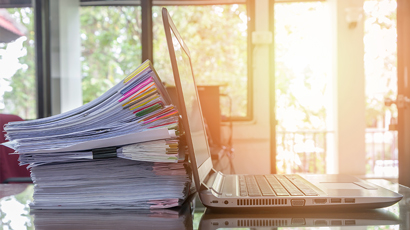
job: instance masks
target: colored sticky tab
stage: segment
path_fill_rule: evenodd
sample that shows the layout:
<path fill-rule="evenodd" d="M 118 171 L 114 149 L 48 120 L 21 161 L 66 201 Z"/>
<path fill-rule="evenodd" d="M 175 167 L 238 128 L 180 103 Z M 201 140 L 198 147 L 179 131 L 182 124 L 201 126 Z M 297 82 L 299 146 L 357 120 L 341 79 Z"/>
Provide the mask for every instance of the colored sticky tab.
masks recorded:
<path fill-rule="evenodd" d="M 147 117 L 142 120 L 142 121 L 146 121 L 162 115 L 163 114 L 167 113 L 175 108 L 172 106 L 168 106 L 170 107 L 167 107 L 155 114 L 151 114 L 153 115 Z"/>
<path fill-rule="evenodd" d="M 159 95 L 157 94 L 155 94 L 143 100 L 139 101 L 140 102 L 135 104 L 137 105 L 132 106 L 129 108 L 134 114 L 153 105 L 154 104 L 158 103 Z M 161 105 L 163 105 L 162 101 L 160 101 L 161 103 Z M 156 101 L 158 102 L 153 102 Z"/>
<path fill-rule="evenodd" d="M 151 82 L 151 83 L 142 88 L 142 89 L 133 95 L 130 96 L 130 99 L 133 99 L 139 95 L 149 90 L 150 91 L 152 91 L 152 87 L 156 84 L 153 82 Z"/>
<path fill-rule="evenodd" d="M 130 97 L 127 101 L 123 101 L 122 104 L 124 106 L 130 104 L 135 101 L 141 99 L 146 96 L 153 93 L 154 92 L 156 92 L 156 88 L 153 84 L 152 86 L 149 86 L 145 87 L 141 90 Z"/>
<path fill-rule="evenodd" d="M 164 118 L 169 117 L 178 113 L 176 110 L 174 110 L 161 116 L 150 120 L 145 121 L 144 124 L 150 123 Z"/>
<path fill-rule="evenodd" d="M 155 128 L 159 127 L 166 126 L 178 123 L 176 122 L 171 122 L 163 124 L 162 124 L 149 127 L 150 128 Z"/>
<path fill-rule="evenodd" d="M 138 117 L 140 117 L 148 114 L 162 108 L 163 107 L 159 104 L 155 104 L 157 105 L 154 105 L 148 108 L 136 113 L 135 115 Z"/>
<path fill-rule="evenodd" d="M 151 76 L 151 73 L 154 72 L 150 69 L 147 69 L 142 72 L 129 81 L 119 92 L 119 93 L 123 95 L 132 89 L 136 86 L 140 84 Z"/>
<path fill-rule="evenodd" d="M 136 76 L 136 75 L 140 73 L 148 67 L 150 66 L 150 61 L 148 60 L 146 61 L 140 66 L 130 74 L 124 79 L 124 83 L 126 83 Z"/>
<path fill-rule="evenodd" d="M 142 88 L 149 84 L 149 83 L 153 81 L 153 78 L 151 77 L 149 78 L 139 85 L 135 86 L 132 90 L 128 91 L 123 97 L 119 99 L 119 102 L 121 102 L 128 98 L 128 97 L 132 95 Z"/>
<path fill-rule="evenodd" d="M 134 114 L 146 109 L 157 104 L 161 105 L 161 107 L 163 107 L 163 103 L 161 101 L 153 103 L 154 104 L 146 105 L 153 101 L 154 100 L 149 100 L 151 101 L 148 101 L 138 106 L 139 108 L 137 110 L 133 111 Z M 136 108 L 134 108 L 129 109 L 132 110 Z"/>
<path fill-rule="evenodd" d="M 156 91 L 155 87 L 154 89 L 148 91 L 129 101 L 123 104 L 122 106 L 125 107 L 129 105 L 131 105 L 135 102 L 140 101 L 140 103 L 141 103 L 140 99 L 141 101 L 144 97 L 148 97 L 147 96 L 156 92 Z M 130 109 L 134 109 L 139 106 L 137 104 L 136 106 L 134 106 Z M 155 99 L 153 98 L 157 96 L 155 95 L 151 95 L 152 99 Z M 148 98 L 143 99 L 145 100 Z"/>

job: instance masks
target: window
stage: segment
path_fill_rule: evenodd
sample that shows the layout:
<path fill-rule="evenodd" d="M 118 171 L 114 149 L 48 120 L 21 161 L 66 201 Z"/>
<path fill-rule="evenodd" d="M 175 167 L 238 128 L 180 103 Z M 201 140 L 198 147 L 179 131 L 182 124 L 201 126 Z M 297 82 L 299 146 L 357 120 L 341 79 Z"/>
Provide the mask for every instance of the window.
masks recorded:
<path fill-rule="evenodd" d="M 189 43 L 193 59 L 194 70 L 200 85 L 219 85 L 221 93 L 227 96 L 221 98 L 221 109 L 224 117 L 232 117 L 237 120 L 244 120 L 251 118 L 251 94 L 249 90 L 251 86 L 248 55 L 250 37 L 248 35 L 250 17 L 249 16 L 246 1 L 242 0 L 240 4 L 230 1 L 225 4 L 216 1 L 217 5 L 200 5 L 203 3 L 193 1 L 192 5 L 176 6 L 177 2 L 169 1 L 168 8 L 181 32 Z M 142 62 L 141 53 L 142 47 L 141 10 L 140 1 L 122 1 L 118 4 L 114 1 L 96 1 L 80 0 L 80 9 L 81 59 L 83 103 L 87 103 L 97 97 L 115 84 Z M 22 52 L 27 52 L 27 58 L 20 57 L 19 76 L 30 77 L 30 81 L 24 80 L 25 85 L 18 86 L 12 84 L 22 84 L 22 81 L 10 82 L 11 76 L 1 75 L 2 85 L 0 91 L 0 111 L 20 114 L 25 118 L 35 118 L 36 111 L 35 106 L 36 90 L 35 85 L 33 32 L 27 39 L 22 38 L 16 42 L 23 44 Z M 153 10 L 154 64 L 161 78 L 172 84 L 171 71 L 161 17 L 161 7 L 155 4 L 165 4 L 153 1 Z M 13 13 L 14 17 L 24 19 L 23 25 L 30 27 L 29 31 L 34 31 L 33 14 L 28 7 L 26 11 L 18 11 L 22 14 Z M 55 65 L 43 59 L 39 55 L 39 63 L 45 63 L 46 72 L 45 81 L 50 81 L 47 71 L 49 65 Z M 10 96 L 24 91 L 28 98 Z M 5 49 L 14 45 L 1 44 L 0 49 Z M 42 57 L 50 56 L 46 48 Z M 29 59 L 31 56 L 31 63 L 21 63 Z M 52 21 L 49 23 L 55 26 L 58 21 Z M 52 87 L 56 85 L 53 74 Z M 31 1 L 25 1 L 26 5 L 31 5 Z M 61 100 L 56 96 L 52 101 Z M 48 47 L 50 42 L 46 42 L 44 46 Z M 51 94 L 45 97 L 51 98 Z"/>
<path fill-rule="evenodd" d="M 396 13 L 397 5 L 396 0 L 368 0 L 364 2 L 365 28 L 365 34 L 364 38 L 365 52 L 364 60 L 365 68 L 366 90 L 366 146 L 367 160 L 366 170 L 369 175 L 377 176 L 398 177 L 398 144 L 397 131 L 393 130 L 389 130 L 389 125 L 395 122 L 398 114 L 396 105 L 388 107 L 384 105 L 385 98 L 396 99 L 397 91 L 397 30 Z"/>
<path fill-rule="evenodd" d="M 34 56 L 34 25 L 32 8 L 25 7 L 23 8 L 16 8 L 0 9 L 0 17 L 7 20 L 10 23 L 7 25 L 0 25 L 8 28 L 0 28 L 0 113 L 16 114 L 25 119 L 36 119 L 36 109 L 35 96 L 36 92 L 35 83 Z M 12 42 L 6 37 L 12 36 Z"/>
<path fill-rule="evenodd" d="M 80 10 L 82 61 L 82 80 L 83 102 L 87 103 L 101 95 L 107 90 L 123 79 L 126 75 L 132 72 L 142 62 L 141 57 L 141 7 L 137 6 L 95 6 L 91 7 L 81 7 Z"/>
<path fill-rule="evenodd" d="M 303 3 L 275 3 L 274 7 L 275 25 L 275 80 L 276 114 L 278 122 L 276 133 L 277 141 L 277 167 L 278 173 L 310 172 L 315 173 L 325 173 L 327 147 L 329 136 L 333 134 L 328 128 L 327 120 L 330 110 L 328 106 L 330 102 L 329 82 L 331 69 L 331 58 L 330 52 L 331 48 L 327 2 L 305 2 Z"/>
<path fill-rule="evenodd" d="M 246 4 L 231 4 L 227 5 L 195 6 L 166 6 L 175 24 L 190 49 L 194 71 L 198 85 L 220 85 L 220 92 L 229 96 L 232 100 L 232 117 L 244 117 L 248 116 L 248 83 L 249 79 L 247 66 L 248 62 L 248 17 Z M 173 78 L 162 21 L 161 11 L 162 7 L 154 6 L 153 11 L 154 58 L 154 65 L 160 77 L 169 84 L 173 85 Z M 221 99 L 221 111 L 224 116 L 229 117 L 230 113 L 230 100 Z"/>

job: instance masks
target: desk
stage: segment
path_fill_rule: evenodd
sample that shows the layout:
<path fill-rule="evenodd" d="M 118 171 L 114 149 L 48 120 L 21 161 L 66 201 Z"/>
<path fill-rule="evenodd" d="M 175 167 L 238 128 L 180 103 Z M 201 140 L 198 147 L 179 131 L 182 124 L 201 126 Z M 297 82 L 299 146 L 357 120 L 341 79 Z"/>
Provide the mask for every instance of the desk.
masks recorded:
<path fill-rule="evenodd" d="M 353 229 L 380 229 L 372 226 L 377 226 L 381 229 L 410 229 L 410 188 L 385 181 L 378 180 L 376 183 L 403 194 L 403 198 L 399 203 L 389 207 L 381 209 L 360 211 L 331 213 L 327 212 L 291 213 L 242 213 L 215 213 L 203 207 L 195 196 L 181 208 L 168 210 L 73 210 L 69 211 L 63 210 L 59 211 L 53 210 L 30 210 L 28 204 L 32 201 L 33 185 L 23 184 L 0 184 L 0 207 L 1 229 L 76 229 L 148 229 L 152 230 L 159 229 L 211 229 L 226 228 L 226 225 L 233 226 L 242 225 L 242 229 L 249 229 L 250 225 L 253 230 L 260 226 L 264 229 L 281 229 L 280 225 L 287 229 L 300 229 L 297 227 L 305 227 L 302 229 L 311 229 L 326 226 L 333 226 L 337 229 L 352 229 L 352 226 L 362 226 Z"/>

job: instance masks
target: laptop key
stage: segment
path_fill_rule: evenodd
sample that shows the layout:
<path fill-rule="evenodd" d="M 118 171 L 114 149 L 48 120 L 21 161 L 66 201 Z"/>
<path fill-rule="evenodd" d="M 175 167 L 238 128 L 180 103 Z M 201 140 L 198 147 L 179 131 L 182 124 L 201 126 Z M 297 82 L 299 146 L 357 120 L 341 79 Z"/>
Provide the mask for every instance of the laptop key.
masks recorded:
<path fill-rule="evenodd" d="M 256 181 L 254 177 L 255 176 L 248 175 L 250 176 L 245 176 L 246 183 L 248 190 L 248 196 L 260 196 L 262 195 L 260 191 Z"/>
<path fill-rule="evenodd" d="M 318 193 L 311 189 L 302 189 L 302 192 L 307 196 L 318 196 Z"/>
<path fill-rule="evenodd" d="M 272 188 L 278 197 L 279 196 L 289 196 L 289 193 L 287 191 L 277 179 L 272 175 L 265 175 L 266 180 L 267 180 Z"/>
<path fill-rule="evenodd" d="M 261 191 L 263 196 L 275 196 L 275 194 L 264 177 L 265 176 L 259 175 L 255 176 L 255 177 Z"/>
<path fill-rule="evenodd" d="M 240 196 L 247 196 L 248 194 L 246 186 L 245 177 L 242 175 L 240 175 L 239 178 L 239 186 L 240 190 L 239 193 L 240 191 Z"/>
<path fill-rule="evenodd" d="M 306 183 L 302 180 L 297 177 L 299 176 L 293 175 L 286 175 L 286 176 L 289 180 L 290 181 L 296 186 L 307 196 L 318 196 L 318 193 L 314 190 Z"/>
<path fill-rule="evenodd" d="M 274 189 L 275 192 L 277 196 L 289 196 L 289 193 L 285 190 L 287 189 L 281 188 L 277 188 L 279 189 Z"/>
<path fill-rule="evenodd" d="M 295 196 L 303 196 L 304 194 L 290 181 L 284 176 L 282 175 L 276 175 L 276 177 L 278 180 L 284 187 L 289 193 L 290 195 Z"/>

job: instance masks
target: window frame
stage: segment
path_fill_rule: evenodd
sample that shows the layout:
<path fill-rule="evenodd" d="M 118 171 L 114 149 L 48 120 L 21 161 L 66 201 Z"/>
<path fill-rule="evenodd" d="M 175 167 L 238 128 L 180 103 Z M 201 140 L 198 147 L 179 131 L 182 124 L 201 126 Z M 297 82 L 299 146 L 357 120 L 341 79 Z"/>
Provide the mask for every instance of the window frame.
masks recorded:
<path fill-rule="evenodd" d="M 247 14 L 248 18 L 247 35 L 247 99 L 246 116 L 233 116 L 229 117 L 222 122 L 232 122 L 249 121 L 253 120 L 254 109 L 253 102 L 253 70 L 252 72 L 253 60 L 252 51 L 254 47 L 251 34 L 255 29 L 255 23 L 254 16 L 255 12 L 254 8 L 255 4 L 255 0 L 226 0 L 222 1 L 204 0 L 196 0 L 192 1 L 186 0 L 154 0 L 152 6 L 197 6 L 216 5 L 239 4 L 246 4 Z M 152 61 L 155 62 L 155 57 Z M 141 10 L 145 10 L 142 7 Z M 141 32 L 144 33 L 144 31 Z"/>
<path fill-rule="evenodd" d="M 247 99 L 246 116 L 234 116 L 230 117 L 225 121 L 249 121 L 253 119 L 253 75 L 252 66 L 253 60 L 252 53 L 253 47 L 251 35 L 255 27 L 255 14 L 254 10 L 255 0 L 226 0 L 222 1 L 214 0 L 80 0 L 80 6 L 141 6 L 142 22 L 142 39 L 142 60 L 149 59 L 153 61 L 153 33 L 152 10 L 152 6 L 195 6 L 216 5 L 239 4 L 246 4 L 248 20 L 247 34 Z M 22 0 L 16 4 L 6 3 L 0 4 L 0 7 L 33 7 L 35 14 L 36 51 L 35 56 L 36 61 L 35 65 L 36 71 L 36 86 L 37 94 L 36 98 L 37 108 L 37 118 L 41 118 L 51 116 L 52 112 L 51 103 L 51 65 L 50 56 L 51 48 L 49 43 L 50 39 L 50 23 L 48 19 L 50 14 L 48 5 L 50 0 Z"/>

